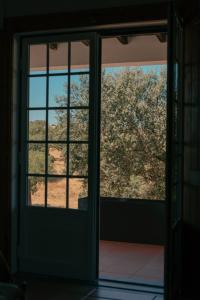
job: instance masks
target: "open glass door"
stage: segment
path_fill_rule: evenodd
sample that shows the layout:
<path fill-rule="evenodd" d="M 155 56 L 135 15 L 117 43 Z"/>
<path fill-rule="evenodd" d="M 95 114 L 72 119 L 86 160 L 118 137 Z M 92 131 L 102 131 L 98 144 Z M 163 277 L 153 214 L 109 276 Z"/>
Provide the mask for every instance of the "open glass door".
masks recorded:
<path fill-rule="evenodd" d="M 22 58 L 23 64 L 22 68 L 21 145 L 21 181 L 19 271 L 90 280 L 96 279 L 96 219 L 97 187 L 98 119 L 98 110 L 93 108 L 98 106 L 98 68 L 97 64 L 98 50 L 98 41 L 95 34 L 81 34 L 77 35 L 66 35 L 26 38 L 22 42 Z"/>
<path fill-rule="evenodd" d="M 172 299 L 176 299 L 180 296 L 181 278 L 181 271 L 182 259 L 181 255 L 182 249 L 182 200 L 183 192 L 182 194 L 183 184 L 183 117 L 184 111 L 182 87 L 183 77 L 183 30 L 181 21 L 172 5 L 171 7 L 169 21 L 169 41 L 168 45 L 169 49 L 169 55 L 168 59 L 169 63 L 168 76 L 168 161 L 167 173 L 168 187 L 168 213 L 167 217 L 168 227 L 168 240 L 166 268 L 166 297 Z"/>

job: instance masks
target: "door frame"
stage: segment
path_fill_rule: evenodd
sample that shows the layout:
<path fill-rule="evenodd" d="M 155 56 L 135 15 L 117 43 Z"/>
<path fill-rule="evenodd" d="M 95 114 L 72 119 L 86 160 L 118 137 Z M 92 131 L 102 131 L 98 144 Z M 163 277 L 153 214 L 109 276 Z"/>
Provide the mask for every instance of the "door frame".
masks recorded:
<path fill-rule="evenodd" d="M 2 125 L 6 129 L 1 133 L 2 140 L 6 140 L 6 144 L 2 148 L 2 157 L 1 164 L 4 171 L 1 181 L 3 185 L 1 209 L 0 217 L 2 225 L 5 229 L 3 233 L 0 237 L 0 243 L 7 259 L 14 266 L 13 258 L 11 246 L 17 247 L 15 242 L 17 235 L 14 239 L 11 235 L 13 231 L 13 227 L 17 226 L 17 217 L 18 211 L 14 201 L 17 195 L 17 178 L 18 153 L 13 154 L 13 144 L 15 149 L 18 142 L 17 138 L 16 129 L 17 123 L 13 114 L 13 110 L 17 114 L 17 107 L 16 98 L 18 94 L 18 78 L 17 73 L 19 73 L 20 65 L 18 53 L 19 51 L 20 37 L 24 35 L 38 33 L 39 35 L 45 32 L 66 32 L 70 30 L 76 31 L 80 31 L 84 28 L 89 31 L 92 28 L 110 28 L 116 24 L 127 27 L 128 22 L 130 24 L 134 22 L 134 26 L 143 25 L 150 23 L 155 25 L 159 23 L 165 24 L 167 19 L 167 9 L 170 2 L 166 0 L 162 3 L 152 3 L 123 5 L 104 8 L 86 8 L 84 11 L 78 8 L 74 12 L 68 11 L 67 5 L 64 10 L 58 10 L 58 12 L 46 13 L 38 15 L 34 11 L 32 15 L 18 16 L 4 16 L 1 31 L 0 38 L 2 45 L 0 51 L 3 57 L 2 62 L 1 82 L 6 82 L 0 86 L 4 109 L 2 111 Z M 5 211 L 8 218 L 4 218 Z"/>
<path fill-rule="evenodd" d="M 127 34 L 149 34 L 157 32 L 168 32 L 168 28 L 166 23 L 161 22 L 161 24 L 136 26 L 128 24 L 127 26 L 104 26 L 104 28 L 99 28 L 96 26 L 86 31 L 83 27 L 80 31 L 86 33 L 92 32 L 96 32 L 98 41 L 95 51 L 98 53 L 98 57 L 100 56 L 101 38 L 105 37 L 112 36 Z M 55 31 L 41 32 L 31 32 L 30 34 L 24 33 L 16 34 L 14 40 L 16 45 L 16 49 L 14 61 L 18 69 L 20 69 L 21 61 L 20 57 L 21 47 L 20 43 L 22 38 L 28 36 L 34 37 L 35 36 L 40 36 L 41 38 L 51 33 L 56 35 L 60 33 L 62 36 L 64 31 L 67 34 L 78 32 L 76 28 L 66 30 L 62 30 L 55 34 Z M 96 268 L 95 272 L 96 276 L 96 283 L 99 278 L 99 186 L 97 191 L 92 191 L 96 193 L 97 201 L 97 208 L 96 213 L 94 212 L 96 220 L 96 228 L 91 229 L 96 231 L 96 242 L 94 252 L 94 256 L 92 259 L 96 260 Z M 19 234 L 16 235 L 18 226 L 18 220 L 12 216 L 13 221 L 12 232 L 12 270 L 15 271 L 17 270 L 18 261 L 17 256 L 18 246 L 17 244 L 19 239 L 15 240 L 17 235 L 19 238 Z M 96 130 L 96 134 L 100 134 L 100 102 L 99 100 L 96 111 L 95 116 L 98 120 Z M 13 95 L 13 100 L 20 97 L 19 86 L 20 77 L 18 73 L 17 79 L 18 83 L 15 87 Z M 17 207 L 17 197 L 13 195 L 12 202 L 15 207 L 19 220 L 19 207 Z M 100 75 L 100 67 L 97 62 L 97 69 L 93 74 L 99 81 Z M 99 173 L 99 153 L 96 153 L 96 157 L 98 160 L 96 163 L 96 169 Z M 13 164 L 16 170 L 18 169 L 18 163 L 20 159 L 17 159 L 18 161 L 16 165 L 16 158 L 13 158 Z M 168 263 L 166 252 L 167 247 L 165 244 L 165 270 Z M 100 84 L 97 90 L 96 99 L 100 96 Z M 165 271 L 165 273 L 164 287 L 166 285 L 168 277 Z M 168 232 L 169 221 L 166 216 L 167 232 Z M 96 147 L 99 147 L 100 143 L 100 139 L 96 141 Z M 17 184 L 16 180 L 12 185 L 13 188 L 16 188 Z M 17 118 L 16 117 L 16 112 L 13 112 L 13 119 Z M 18 106 L 18 112 L 17 114 L 19 119 L 20 110 Z M 12 123 L 16 125 L 15 128 L 19 125 L 17 124 L 16 120 Z M 166 206 L 168 205 L 168 201 L 166 198 Z M 99 184 L 99 177 L 98 179 L 97 179 Z M 17 51 L 19 53 L 16 55 Z M 169 60 L 167 63 L 169 64 Z"/>
<path fill-rule="evenodd" d="M 183 221 L 183 204 L 184 156 L 184 95 L 183 91 L 184 73 L 184 27 L 183 20 L 177 11 L 176 4 L 171 2 L 168 9 L 168 30 L 169 34 L 168 49 L 168 84 L 167 89 L 168 99 L 168 115 L 169 117 L 167 121 L 168 132 L 167 143 L 167 178 L 167 193 L 168 201 L 166 209 L 166 222 L 167 226 L 166 231 L 166 255 L 165 259 L 166 263 L 165 276 L 166 280 L 165 293 L 165 299 L 181 299 L 182 287 L 182 255 L 181 251 L 182 247 Z M 177 177 L 179 179 L 174 181 L 175 166 L 178 160 L 178 164 Z M 175 110 L 175 100 L 177 107 L 177 113 Z M 176 186 L 176 191 L 173 193 L 174 185 Z M 174 264 L 176 258 L 178 261 L 177 265 Z M 173 202 L 174 195 L 176 200 Z M 177 94 L 175 97 L 175 89 Z M 178 148 L 178 154 L 176 148 Z"/>

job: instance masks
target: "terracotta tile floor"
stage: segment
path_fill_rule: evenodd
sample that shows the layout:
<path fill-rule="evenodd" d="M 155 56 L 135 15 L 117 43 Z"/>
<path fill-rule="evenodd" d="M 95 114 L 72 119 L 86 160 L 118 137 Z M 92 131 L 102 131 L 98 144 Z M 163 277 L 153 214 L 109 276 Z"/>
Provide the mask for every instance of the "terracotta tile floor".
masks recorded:
<path fill-rule="evenodd" d="M 164 246 L 141 244 L 128 243 L 120 242 L 106 241 L 100 240 L 100 266 L 99 264 L 100 277 L 102 279 L 111 279 L 130 282 L 151 284 L 155 285 L 159 285 L 163 286 L 164 278 Z"/>

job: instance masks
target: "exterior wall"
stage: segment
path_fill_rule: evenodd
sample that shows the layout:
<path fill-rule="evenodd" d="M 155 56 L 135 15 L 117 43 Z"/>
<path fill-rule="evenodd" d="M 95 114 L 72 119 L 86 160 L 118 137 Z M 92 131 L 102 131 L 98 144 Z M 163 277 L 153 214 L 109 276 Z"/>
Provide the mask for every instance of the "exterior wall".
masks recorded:
<path fill-rule="evenodd" d="M 152 244 L 159 245 L 164 245 L 165 241 L 165 200 L 154 200 L 132 199 L 123 199 L 103 197 L 100 203 L 100 239 L 104 240 L 124 242 L 133 243 Z"/>

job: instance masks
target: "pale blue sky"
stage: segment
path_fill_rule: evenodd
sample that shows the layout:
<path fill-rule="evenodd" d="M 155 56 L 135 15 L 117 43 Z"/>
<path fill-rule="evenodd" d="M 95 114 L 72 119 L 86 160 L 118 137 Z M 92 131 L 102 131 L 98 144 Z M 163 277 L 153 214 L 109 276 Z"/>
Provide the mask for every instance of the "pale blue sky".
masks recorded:
<path fill-rule="evenodd" d="M 30 107 L 45 107 L 46 103 L 46 77 L 30 77 L 29 95 Z M 49 106 L 53 107 L 58 105 L 56 102 L 56 97 L 66 95 L 67 75 L 61 76 L 54 76 L 50 77 L 49 84 Z M 146 66 L 133 67 L 129 67 L 129 70 L 134 70 L 141 69 L 145 73 L 152 72 L 152 71 L 159 74 L 162 67 L 167 65 L 144 65 Z M 38 110 L 30 112 L 29 121 L 40 120 L 45 120 L 45 111 Z M 108 67 L 104 69 L 106 73 L 117 73 L 122 71 L 128 67 Z M 73 82 L 78 83 L 80 76 L 74 75 L 70 77 Z M 52 124 L 57 120 L 52 117 L 57 114 L 52 113 L 49 120 Z"/>

